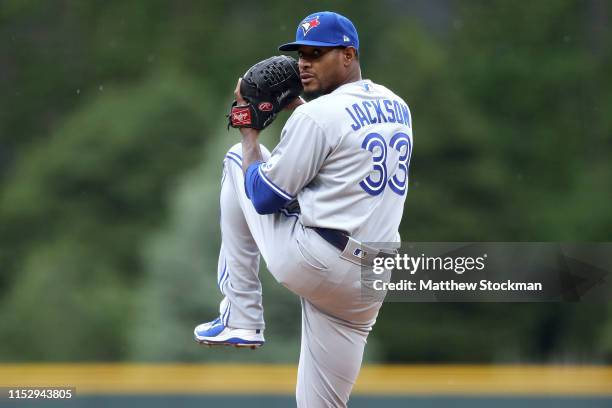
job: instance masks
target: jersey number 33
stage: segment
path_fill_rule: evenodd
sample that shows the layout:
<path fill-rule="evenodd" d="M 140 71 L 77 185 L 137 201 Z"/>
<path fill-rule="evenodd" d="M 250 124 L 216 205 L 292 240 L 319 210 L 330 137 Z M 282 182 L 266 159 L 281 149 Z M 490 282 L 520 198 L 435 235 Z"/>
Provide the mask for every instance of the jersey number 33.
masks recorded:
<path fill-rule="evenodd" d="M 373 173 L 362 180 L 359 184 L 368 194 L 375 196 L 381 194 L 388 185 L 394 193 L 403 196 L 407 192 L 408 174 L 408 170 L 412 148 L 410 138 L 406 133 L 401 132 L 393 135 L 389 142 L 388 147 L 384 137 L 377 133 L 369 133 L 364 139 L 361 146 L 364 149 L 372 152 L 373 169 Z M 388 177 L 387 162 L 387 156 L 388 148 L 397 150 L 400 154 L 397 169 L 391 178 Z"/>

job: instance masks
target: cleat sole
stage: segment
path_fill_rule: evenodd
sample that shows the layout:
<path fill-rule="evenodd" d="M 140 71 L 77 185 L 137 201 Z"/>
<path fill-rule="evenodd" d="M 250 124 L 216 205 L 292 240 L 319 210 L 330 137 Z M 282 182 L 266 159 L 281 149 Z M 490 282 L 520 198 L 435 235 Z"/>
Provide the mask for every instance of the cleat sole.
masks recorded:
<path fill-rule="evenodd" d="M 236 348 L 249 348 L 253 350 L 262 347 L 264 343 L 241 343 L 219 342 L 215 342 L 203 340 L 193 339 L 198 343 L 203 346 L 207 346 L 210 348 L 214 346 L 233 346 Z"/>

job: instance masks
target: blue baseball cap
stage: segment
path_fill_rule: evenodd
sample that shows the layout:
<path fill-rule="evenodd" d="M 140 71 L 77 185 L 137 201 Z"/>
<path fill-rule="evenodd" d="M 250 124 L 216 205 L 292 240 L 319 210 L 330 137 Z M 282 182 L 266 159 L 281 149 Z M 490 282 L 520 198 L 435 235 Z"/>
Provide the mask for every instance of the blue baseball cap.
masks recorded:
<path fill-rule="evenodd" d="M 284 44 L 277 48 L 281 51 L 296 51 L 301 45 L 308 46 L 332 47 L 339 46 L 353 47 L 359 51 L 359 41 L 356 29 L 352 22 L 347 18 L 335 12 L 325 11 L 311 14 L 302 20 L 296 29 L 296 41 Z"/>

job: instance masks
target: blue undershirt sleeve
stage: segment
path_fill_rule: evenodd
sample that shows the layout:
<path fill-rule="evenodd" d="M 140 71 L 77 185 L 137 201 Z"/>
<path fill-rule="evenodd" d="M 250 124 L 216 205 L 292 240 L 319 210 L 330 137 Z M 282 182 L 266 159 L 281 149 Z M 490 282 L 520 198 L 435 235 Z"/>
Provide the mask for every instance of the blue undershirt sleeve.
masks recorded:
<path fill-rule="evenodd" d="M 264 180 L 259 171 L 259 167 L 262 162 L 260 161 L 256 161 L 248 167 L 245 176 L 245 191 L 247 196 L 252 202 L 257 213 L 262 214 L 271 214 L 277 211 L 286 205 L 290 200 L 277 193 L 269 183 Z"/>

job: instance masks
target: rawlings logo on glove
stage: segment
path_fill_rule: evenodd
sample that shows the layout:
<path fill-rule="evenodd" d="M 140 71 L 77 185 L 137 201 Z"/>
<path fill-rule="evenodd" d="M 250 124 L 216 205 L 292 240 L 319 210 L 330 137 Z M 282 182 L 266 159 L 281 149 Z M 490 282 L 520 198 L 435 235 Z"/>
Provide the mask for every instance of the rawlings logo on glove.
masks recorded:
<path fill-rule="evenodd" d="M 263 102 L 258 105 L 258 109 L 262 111 L 272 111 L 273 109 L 273 105 L 269 102 Z"/>
<path fill-rule="evenodd" d="M 287 56 L 275 56 L 257 63 L 251 67 L 244 75 L 240 84 L 240 94 L 248 104 L 239 106 L 235 100 L 232 104 L 231 110 L 228 116 L 229 121 L 228 126 L 237 128 L 246 127 L 261 130 L 271 124 L 276 117 L 276 115 L 300 95 L 303 90 L 300 78 L 298 65 L 296 60 Z"/>
<path fill-rule="evenodd" d="M 233 106 L 231 113 L 231 121 L 233 125 L 238 126 L 242 126 L 251 125 L 251 119 L 250 108 L 247 106 L 241 107 L 243 106 Z"/>

